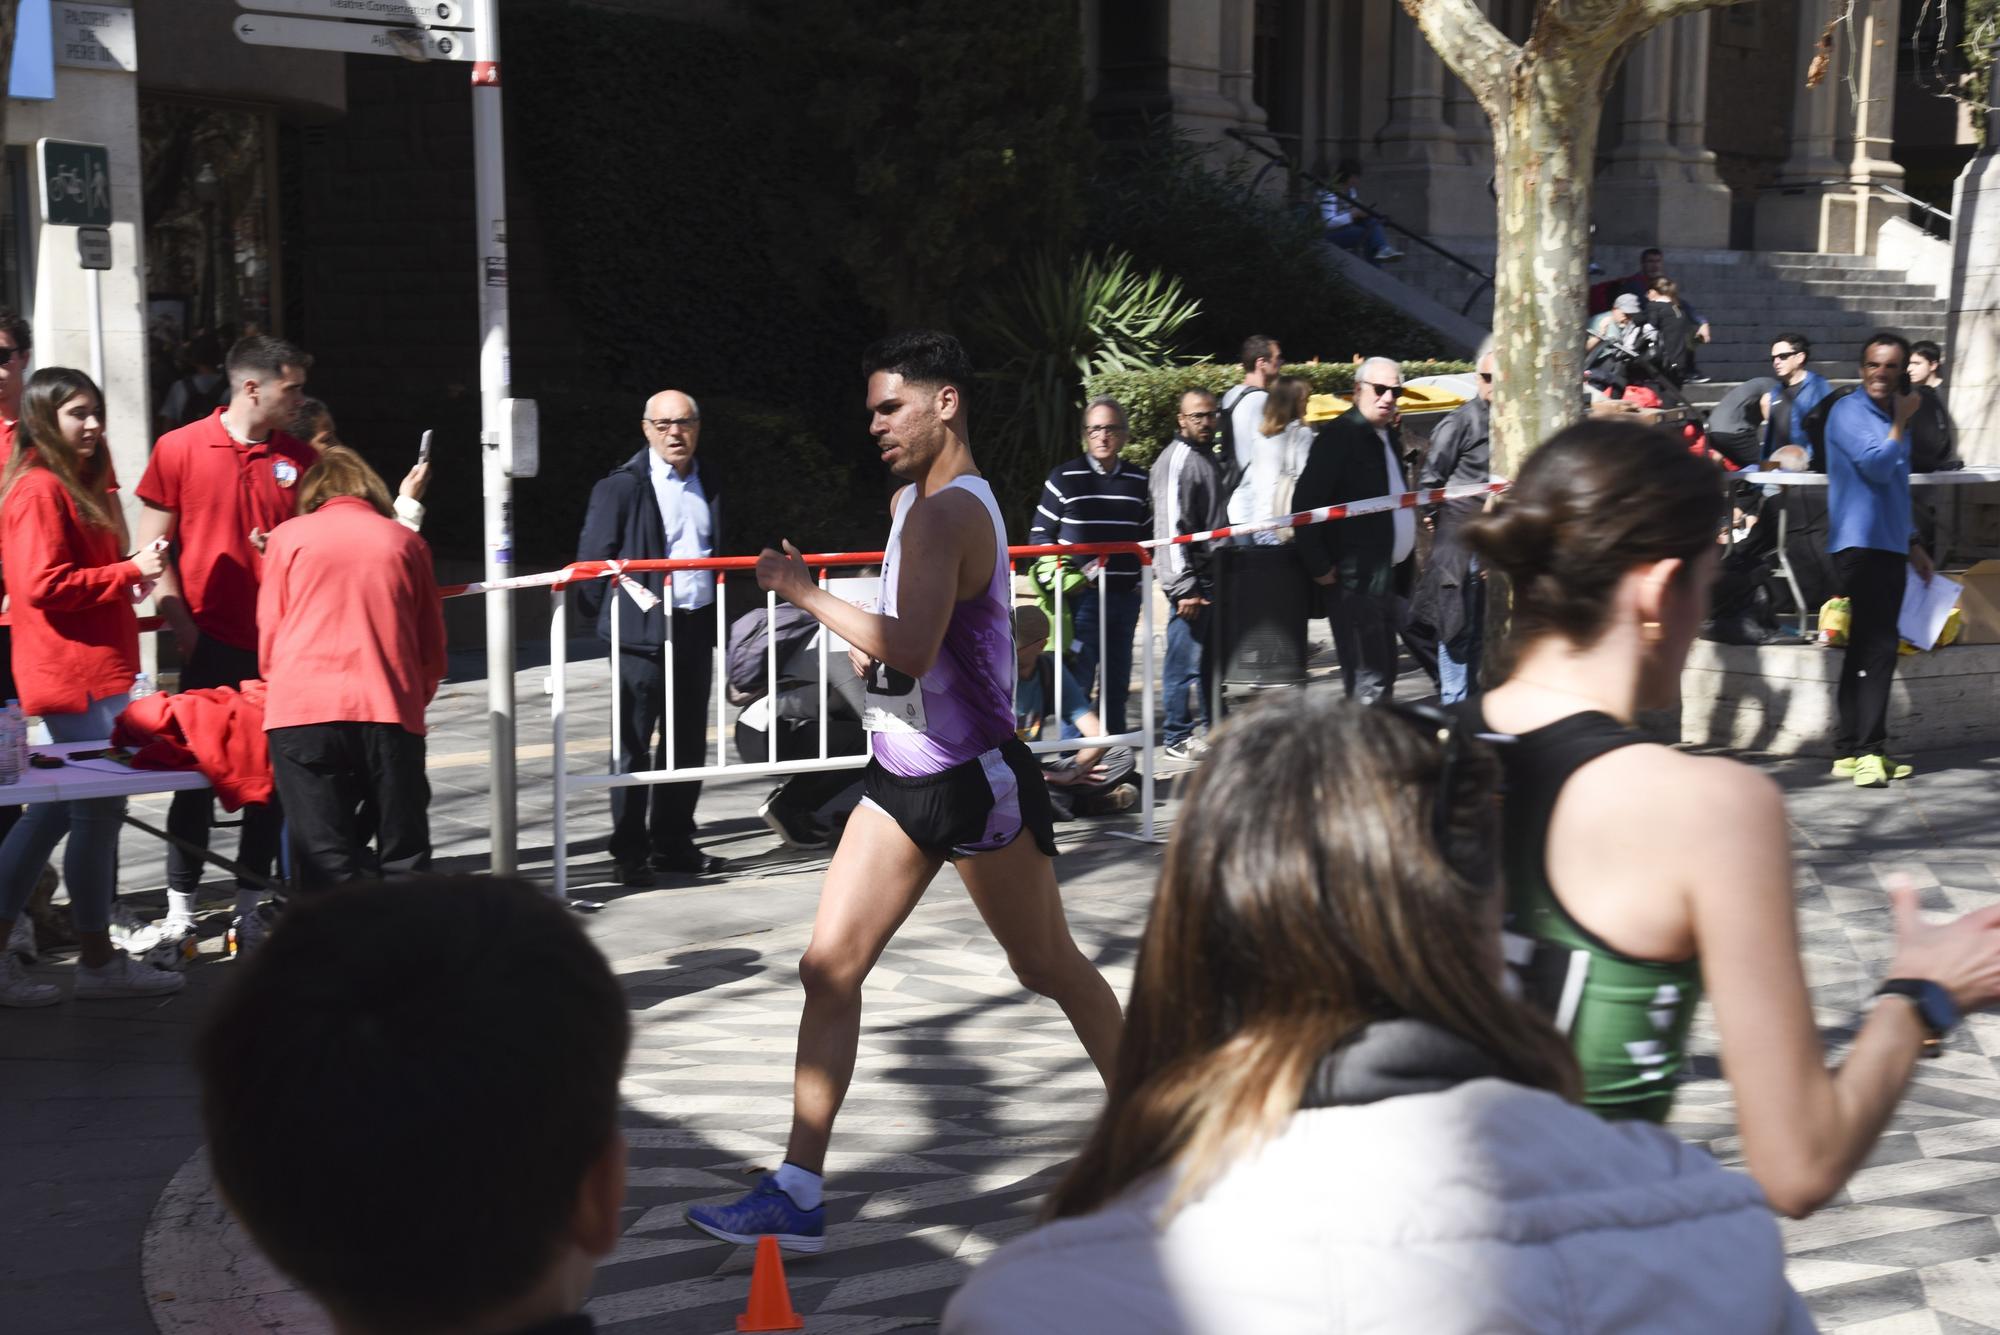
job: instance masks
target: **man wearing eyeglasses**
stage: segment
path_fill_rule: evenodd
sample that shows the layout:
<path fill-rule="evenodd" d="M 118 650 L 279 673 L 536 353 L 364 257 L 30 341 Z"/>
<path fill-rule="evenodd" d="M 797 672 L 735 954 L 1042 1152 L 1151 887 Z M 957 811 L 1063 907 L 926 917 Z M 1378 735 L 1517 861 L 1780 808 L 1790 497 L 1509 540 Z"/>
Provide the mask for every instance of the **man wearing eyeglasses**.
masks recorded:
<path fill-rule="evenodd" d="M 1392 699 L 1396 672 L 1398 620 L 1394 584 L 1396 567 L 1411 557 L 1415 544 L 1415 517 L 1409 508 L 1299 527 L 1295 543 L 1307 574 L 1322 587 L 1347 694 L 1365 705 Z M 1402 470 L 1400 437 L 1394 425 L 1402 381 L 1399 363 L 1379 356 L 1363 362 L 1356 375 L 1354 407 L 1318 430 L 1294 492 L 1294 509 L 1299 511 L 1404 492 L 1408 486 Z"/>
<path fill-rule="evenodd" d="M 1169 620 L 1162 674 L 1163 741 L 1169 759 L 1196 760 L 1206 754 L 1207 744 L 1194 733 L 1197 725 L 1207 727 L 1210 665 L 1205 652 L 1213 614 L 1214 582 L 1209 548 L 1204 544 L 1172 544 L 1156 550 L 1156 574 L 1173 615 Z M 1150 476 L 1155 540 L 1167 542 L 1176 537 L 1219 527 L 1224 517 L 1218 470 L 1209 447 L 1221 412 L 1213 395 L 1197 388 L 1180 396 L 1176 435 L 1155 459 Z M 1197 696 L 1191 711 L 1188 699 L 1191 688 Z"/>
<path fill-rule="evenodd" d="M 619 772 L 698 766 L 705 760 L 716 629 L 716 579 L 713 571 L 675 571 L 670 580 L 657 573 L 633 576 L 656 600 L 644 608 L 614 580 L 585 580 L 576 585 L 578 602 L 607 644 L 618 616 L 620 725 L 614 744 Z M 723 548 L 721 495 L 715 477 L 696 458 L 702 418 L 696 402 L 683 392 L 665 389 L 647 401 L 641 425 L 646 445 L 594 487 L 578 544 L 579 561 L 713 558 Z M 725 860 L 702 852 L 694 842 L 699 781 L 613 788 L 611 853 L 621 885 L 651 886 L 656 870 L 695 876 L 723 869 Z M 673 698 L 669 717 L 666 689 L 667 653 L 672 655 Z"/>
<path fill-rule="evenodd" d="M 1130 436 L 1125 411 L 1116 398 L 1098 397 L 1086 407 L 1083 455 L 1057 466 L 1048 477 L 1028 536 L 1030 545 L 1066 545 L 1144 541 L 1152 536 L 1153 518 L 1148 471 L 1119 457 Z M 1113 735 L 1127 731 L 1125 705 L 1130 685 L 1134 635 L 1140 611 L 1139 560 L 1135 553 L 1083 558 L 1081 564 L 1091 579 L 1076 595 L 1071 642 L 1062 656 L 1065 666 L 1087 687 L 1099 666 L 1100 632 L 1103 638 L 1103 677 L 1098 689 L 1099 714 Z M 1104 571 L 1101 586 L 1095 572 L 1101 561 Z"/>
<path fill-rule="evenodd" d="M 1772 370 L 1779 383 L 1778 388 L 1764 396 L 1765 431 L 1763 441 L 1763 457 L 1770 458 L 1785 447 L 1794 446 L 1803 452 L 1807 462 L 1817 455 L 1805 421 L 1814 407 L 1829 394 L 1831 387 L 1824 377 L 1808 369 L 1811 345 L 1802 334 L 1786 333 L 1774 340 L 1771 351 Z"/>

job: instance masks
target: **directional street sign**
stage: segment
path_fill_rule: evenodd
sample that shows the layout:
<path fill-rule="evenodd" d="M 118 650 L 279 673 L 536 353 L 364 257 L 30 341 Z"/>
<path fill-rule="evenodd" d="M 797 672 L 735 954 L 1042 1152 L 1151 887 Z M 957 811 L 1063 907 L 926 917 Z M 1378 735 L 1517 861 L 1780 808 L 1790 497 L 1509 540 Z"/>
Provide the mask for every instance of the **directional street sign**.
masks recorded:
<path fill-rule="evenodd" d="M 395 25 L 462 28 L 475 27 L 465 0 L 237 0 L 238 8 L 322 18 L 348 19 Z"/>
<path fill-rule="evenodd" d="M 79 267 L 88 270 L 109 270 L 112 266 L 112 245 L 109 229 L 104 227 L 83 226 L 77 231 Z"/>
<path fill-rule="evenodd" d="M 238 39 L 248 44 L 395 56 L 419 56 L 433 60 L 470 61 L 474 58 L 471 33 L 456 30 L 382 26 L 371 24 L 245 14 L 233 23 Z"/>
<path fill-rule="evenodd" d="M 75 226 L 107 226 L 112 222 L 108 149 L 102 145 L 43 138 L 37 142 L 42 218 L 45 224 Z"/>

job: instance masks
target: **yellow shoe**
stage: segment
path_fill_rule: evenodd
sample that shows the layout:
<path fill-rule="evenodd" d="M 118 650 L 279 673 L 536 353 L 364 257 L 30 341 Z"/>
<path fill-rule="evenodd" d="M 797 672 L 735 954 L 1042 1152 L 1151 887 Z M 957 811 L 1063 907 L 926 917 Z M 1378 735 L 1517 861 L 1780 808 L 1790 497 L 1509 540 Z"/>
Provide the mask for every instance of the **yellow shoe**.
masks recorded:
<path fill-rule="evenodd" d="M 1853 779 L 1860 757 L 1843 757 L 1835 760 L 1832 765 L 1831 776 L 1838 779 Z M 1907 763 L 1887 761 L 1885 757 L 1884 764 L 1888 779 L 1896 781 L 1902 781 L 1911 778 L 1914 772 L 1913 766 Z"/>
<path fill-rule="evenodd" d="M 1836 759 L 1832 764 L 1831 776 L 1838 779 L 1853 779 L 1858 761 L 1857 757 L 1849 756 Z"/>
<path fill-rule="evenodd" d="M 1886 788 L 1890 782 L 1884 758 L 1877 755 L 1860 756 L 1855 761 L 1852 778 L 1855 786 L 1862 788 Z"/>

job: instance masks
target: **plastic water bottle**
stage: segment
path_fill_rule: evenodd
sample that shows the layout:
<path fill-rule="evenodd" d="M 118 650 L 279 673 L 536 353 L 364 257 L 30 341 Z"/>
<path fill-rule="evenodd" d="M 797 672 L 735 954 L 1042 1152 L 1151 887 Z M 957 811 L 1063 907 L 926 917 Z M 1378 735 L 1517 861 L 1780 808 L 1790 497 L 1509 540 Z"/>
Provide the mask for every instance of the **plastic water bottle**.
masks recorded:
<path fill-rule="evenodd" d="M 9 699 L 0 715 L 0 785 L 18 784 L 24 763 L 25 743 L 25 719 L 17 700 Z"/>
<path fill-rule="evenodd" d="M 134 702 L 157 693 L 157 688 L 149 673 L 142 671 L 135 674 L 129 693 L 129 701 Z"/>

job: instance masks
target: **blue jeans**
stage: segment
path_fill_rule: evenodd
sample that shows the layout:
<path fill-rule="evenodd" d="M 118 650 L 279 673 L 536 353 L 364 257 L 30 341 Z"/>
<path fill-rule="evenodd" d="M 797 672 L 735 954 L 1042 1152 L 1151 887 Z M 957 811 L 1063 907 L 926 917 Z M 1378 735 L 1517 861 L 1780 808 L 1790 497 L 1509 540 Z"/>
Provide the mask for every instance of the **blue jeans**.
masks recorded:
<path fill-rule="evenodd" d="M 1126 732 L 1125 706 L 1131 680 L 1134 635 L 1140 612 L 1140 595 L 1136 587 L 1122 589 L 1113 584 L 1105 594 L 1106 657 L 1104 679 L 1098 693 L 1098 714 L 1109 735 Z M 1077 680 L 1089 685 L 1098 668 L 1100 606 L 1095 585 L 1077 595 L 1073 622 L 1078 651 L 1064 657 L 1063 664 Z"/>
<path fill-rule="evenodd" d="M 127 802 L 123 797 L 32 804 L 0 843 L 0 921 L 13 921 L 19 917 L 56 845 L 69 835 L 64 861 L 64 879 L 70 896 L 73 927 L 80 934 L 101 934 L 107 931 L 115 887 L 119 836 Z M 59 743 L 108 739 L 117 716 L 130 699 L 124 694 L 93 701 L 83 712 L 43 715 L 53 741 Z"/>
<path fill-rule="evenodd" d="M 1475 559 L 1468 573 L 1468 588 L 1464 591 L 1466 602 L 1466 623 L 1459 636 L 1439 644 L 1440 701 L 1446 705 L 1467 699 L 1475 682 L 1482 649 L 1485 599 L 1483 583 L 1477 582 L 1478 564 Z"/>
<path fill-rule="evenodd" d="M 1171 616 L 1168 622 L 1162 679 L 1163 711 L 1163 743 L 1171 747 L 1193 736 L 1196 724 L 1208 724 L 1208 668 L 1205 649 L 1212 609 L 1203 608 L 1193 621 L 1178 615 Z M 1195 693 L 1193 710 L 1189 706 L 1190 689 Z"/>
<path fill-rule="evenodd" d="M 1376 254 L 1389 247 L 1383 224 L 1377 219 L 1370 216 L 1327 231 L 1328 239 L 1336 246 L 1356 253 L 1372 262 Z"/>

